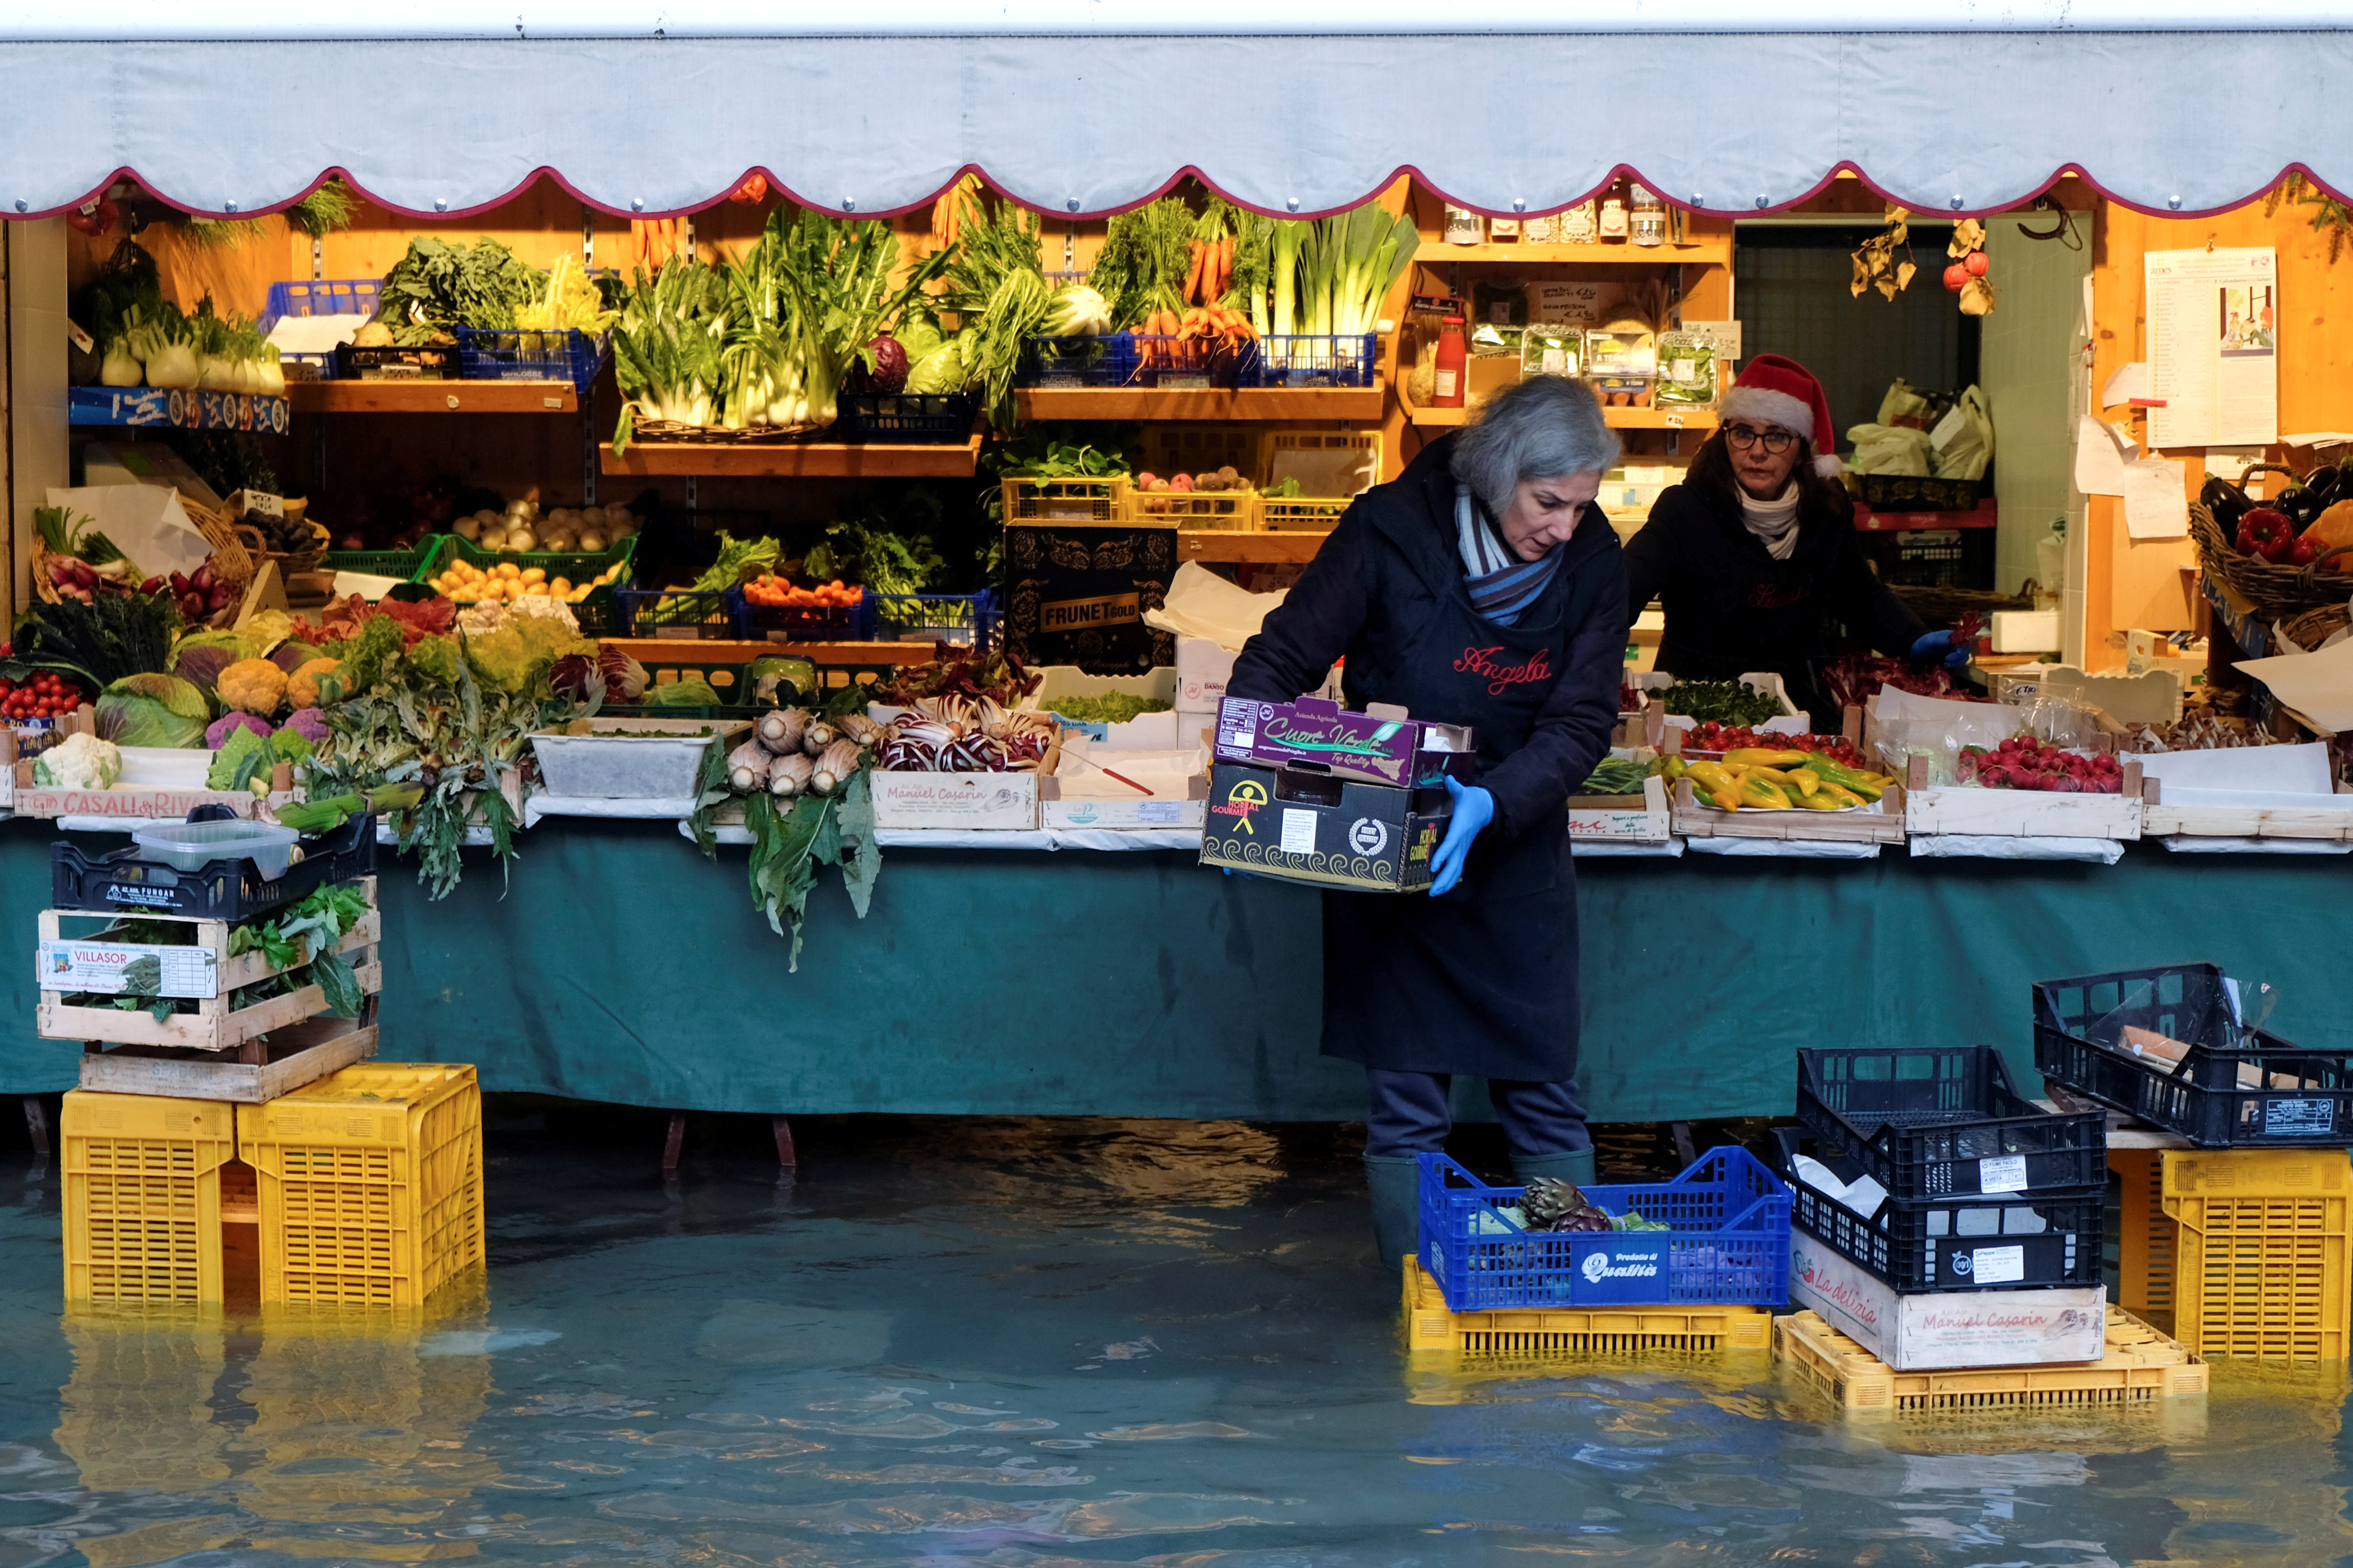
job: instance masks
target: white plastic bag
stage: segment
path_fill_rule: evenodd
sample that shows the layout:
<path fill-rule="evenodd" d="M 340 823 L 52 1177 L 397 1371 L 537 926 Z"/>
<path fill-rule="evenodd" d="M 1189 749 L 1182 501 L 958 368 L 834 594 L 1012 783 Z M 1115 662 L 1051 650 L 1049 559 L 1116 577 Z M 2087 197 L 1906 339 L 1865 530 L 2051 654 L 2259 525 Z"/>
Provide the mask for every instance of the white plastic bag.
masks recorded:
<path fill-rule="evenodd" d="M 1964 391 L 1952 407 L 1929 433 L 1932 469 L 1936 478 L 1972 482 L 1981 479 L 1993 456 L 1994 428 L 1982 390 L 1973 384 Z"/>
<path fill-rule="evenodd" d="M 1855 448 L 1849 466 L 1857 473 L 1926 477 L 1930 474 L 1932 455 L 1926 433 L 1919 429 L 1879 424 L 1864 424 L 1850 427 L 1846 435 Z"/>

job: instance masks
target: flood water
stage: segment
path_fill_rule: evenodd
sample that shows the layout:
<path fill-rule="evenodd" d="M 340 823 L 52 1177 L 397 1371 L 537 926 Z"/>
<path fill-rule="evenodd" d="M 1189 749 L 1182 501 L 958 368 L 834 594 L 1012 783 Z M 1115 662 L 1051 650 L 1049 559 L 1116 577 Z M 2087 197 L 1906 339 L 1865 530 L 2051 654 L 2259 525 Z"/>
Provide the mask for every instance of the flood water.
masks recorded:
<path fill-rule="evenodd" d="M 1859 1563 L 1973 1568 L 2336 1563 L 2353 1554 L 2338 1375 L 2218 1367 L 2211 1399 L 2110 1414 L 1852 1421 L 1774 1373 L 1764 1356 L 1623 1359 L 1474 1373 L 1416 1365 L 1401 1348 L 1397 1283 L 1373 1269 L 1358 1168 L 1343 1132 L 1221 1123 L 850 1119 L 800 1123 L 802 1178 L 780 1187 L 762 1123 L 697 1121 L 679 1180 L 659 1180 L 658 1121 L 582 1127 L 508 1110 L 491 1119 L 488 1282 L 413 1327 L 285 1331 L 244 1319 L 60 1318 L 58 1174 L 13 1151 L 0 1165 L 0 1566 L 169 1563 L 192 1568 L 481 1560 L 526 1563 L 1225 1568 L 1417 1564 Z"/>

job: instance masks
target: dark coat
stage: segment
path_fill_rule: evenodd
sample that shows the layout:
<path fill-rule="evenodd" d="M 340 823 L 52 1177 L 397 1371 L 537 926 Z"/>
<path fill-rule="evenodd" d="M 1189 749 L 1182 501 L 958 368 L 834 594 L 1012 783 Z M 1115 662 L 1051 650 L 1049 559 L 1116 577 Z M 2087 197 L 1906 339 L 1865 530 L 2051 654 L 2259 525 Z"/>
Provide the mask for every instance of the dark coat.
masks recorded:
<path fill-rule="evenodd" d="M 1326 893 L 1324 1052 L 1385 1068 L 1468 1073 L 1524 1081 L 1566 1081 L 1576 1070 L 1577 1020 L 1574 880 L 1567 852 L 1566 800 L 1606 753 L 1617 712 L 1628 621 L 1620 545 L 1599 509 L 1588 506 L 1553 582 L 1514 627 L 1498 627 L 1472 610 L 1456 543 L 1451 436 L 1427 447 L 1398 479 L 1359 497 L 1287 596 L 1236 659 L 1229 695 L 1279 701 L 1316 687 L 1339 658 L 1347 707 L 1395 701 L 1417 715 L 1477 728 L 1481 783 L 1495 798 L 1495 819 L 1476 842 L 1460 885 L 1447 896 Z"/>
<path fill-rule="evenodd" d="M 1662 600 L 1666 624 L 1656 668 L 1693 679 L 1727 679 L 1750 671 L 1777 671 L 1818 730 L 1837 732 L 1841 721 L 1820 683 L 1820 670 L 1836 654 L 1840 626 L 1884 653 L 1902 656 L 1927 628 L 1873 573 L 1856 540 L 1852 502 L 1841 492 L 1833 510 L 1803 510 L 1791 558 L 1777 562 L 1744 524 L 1736 500 L 1685 484 L 1666 489 L 1624 553 L 1630 616 L 1638 616 L 1655 596 Z"/>

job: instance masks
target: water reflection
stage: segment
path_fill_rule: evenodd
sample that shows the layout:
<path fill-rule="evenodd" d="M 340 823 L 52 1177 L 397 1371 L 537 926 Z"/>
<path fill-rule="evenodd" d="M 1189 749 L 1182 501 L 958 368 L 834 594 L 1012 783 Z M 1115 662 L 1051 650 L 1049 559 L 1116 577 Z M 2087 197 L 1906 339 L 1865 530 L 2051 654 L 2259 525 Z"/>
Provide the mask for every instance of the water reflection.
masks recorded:
<path fill-rule="evenodd" d="M 492 1139 L 491 1281 L 402 1321 L 243 1313 L 56 1315 L 55 1194 L 0 1191 L 0 1567 L 198 1568 L 492 1560 L 578 1568 L 626 1563 L 828 1568 L 1375 1568 L 1582 1560 L 1603 1563 L 1789 1563 L 2114 1568 L 2146 1563 L 2332 1564 L 2348 1555 L 2339 1374 L 2220 1365 L 2210 1400 L 1856 1419 L 1774 1373 L 1763 1352 L 1462 1364 L 1405 1353 L 1394 1292 L 1365 1261 L 1356 1173 L 1343 1151 L 1284 1130 L 988 1121 L 803 1131 L 804 1180 L 783 1198 L 754 1159 L 687 1171 L 676 1223 L 659 1182 L 594 1150 Z"/>

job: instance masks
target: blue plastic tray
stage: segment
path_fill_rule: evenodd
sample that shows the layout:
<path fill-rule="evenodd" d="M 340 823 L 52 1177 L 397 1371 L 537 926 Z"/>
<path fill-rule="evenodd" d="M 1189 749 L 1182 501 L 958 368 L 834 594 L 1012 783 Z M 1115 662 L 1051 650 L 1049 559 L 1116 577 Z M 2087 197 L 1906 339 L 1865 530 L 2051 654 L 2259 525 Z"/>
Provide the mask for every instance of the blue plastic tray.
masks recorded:
<path fill-rule="evenodd" d="M 468 380 L 518 380 L 569 382 L 578 394 L 590 392 L 609 347 L 609 335 L 594 337 L 576 330 L 550 331 L 475 329 L 462 326 L 457 327 L 462 377 Z"/>
<path fill-rule="evenodd" d="M 339 314 L 372 316 L 377 308 L 381 280 L 375 279 L 280 281 L 269 284 L 265 310 L 256 329 L 266 339 L 280 318 Z M 316 365 L 321 379 L 335 379 L 335 356 L 330 353 L 281 353 L 281 360 Z"/>
<path fill-rule="evenodd" d="M 1586 1186 L 1587 1197 L 1615 1216 L 1631 1209 L 1673 1227 L 1663 1231 L 1529 1234 L 1495 1211 L 1516 1205 L 1526 1188 L 1488 1186 L 1444 1154 L 1419 1154 L 1420 1257 L 1454 1312 L 1520 1307 L 1720 1304 L 1781 1305 L 1787 1300 L 1790 1215 L 1790 1191 L 1770 1170 L 1741 1148 L 1713 1149 L 1671 1182 L 1658 1184 Z"/>

